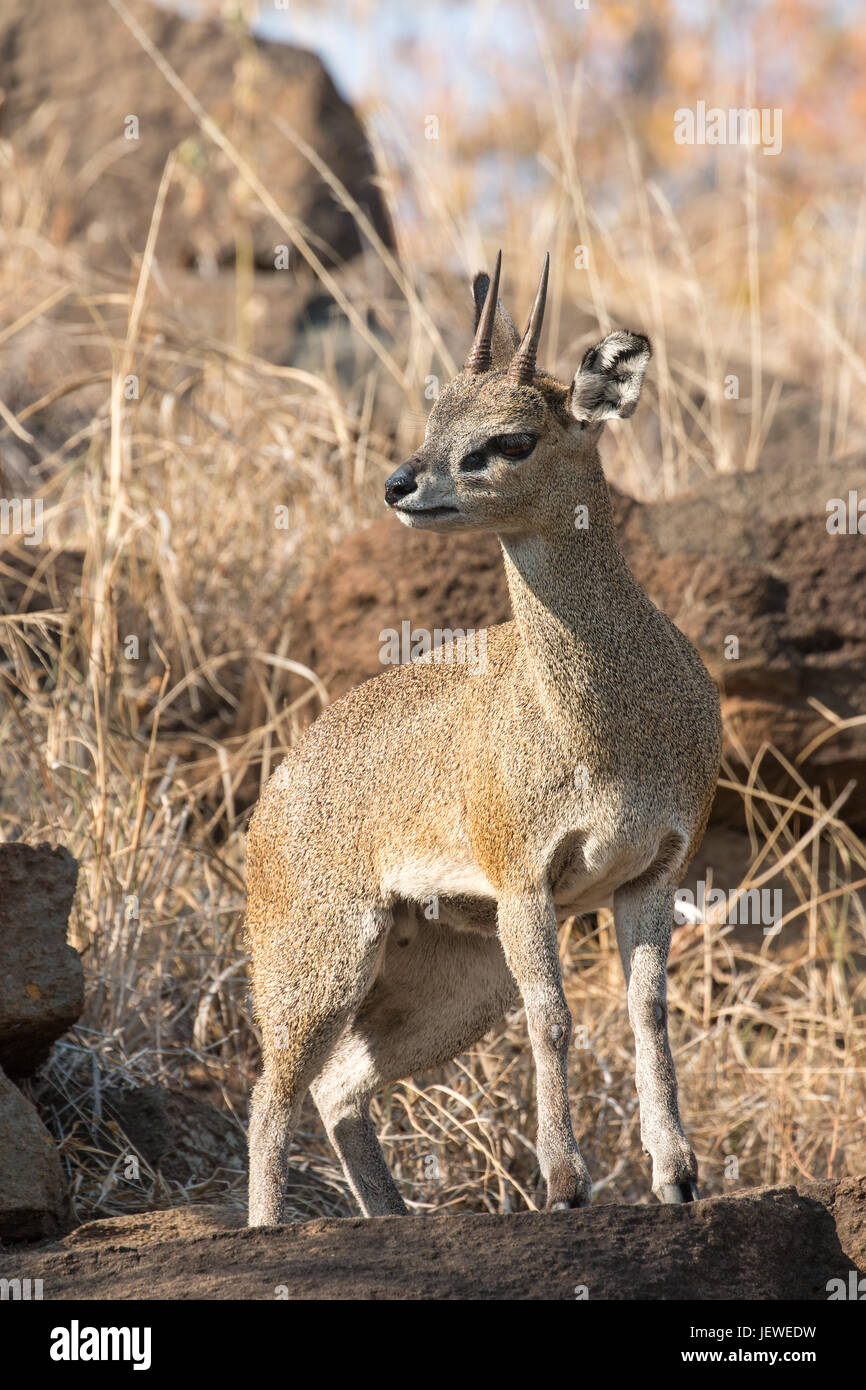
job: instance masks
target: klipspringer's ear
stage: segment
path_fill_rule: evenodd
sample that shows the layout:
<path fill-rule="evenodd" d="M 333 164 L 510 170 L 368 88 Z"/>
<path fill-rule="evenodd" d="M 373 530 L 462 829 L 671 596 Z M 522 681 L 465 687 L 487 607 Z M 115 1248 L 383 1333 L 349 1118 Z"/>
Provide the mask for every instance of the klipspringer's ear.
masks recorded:
<path fill-rule="evenodd" d="M 491 343 L 491 369 L 506 370 L 520 341 L 520 336 L 513 321 L 502 303 L 501 299 L 497 299 Z M 477 329 L 490 281 L 490 276 L 485 272 L 480 272 L 474 277 L 472 288 L 475 306 L 474 321 L 474 328 Z"/>
<path fill-rule="evenodd" d="M 573 380 L 568 405 L 573 416 L 584 424 L 601 423 L 609 418 L 630 416 L 636 408 L 651 350 L 649 339 L 644 335 L 616 329 L 587 351 Z"/>

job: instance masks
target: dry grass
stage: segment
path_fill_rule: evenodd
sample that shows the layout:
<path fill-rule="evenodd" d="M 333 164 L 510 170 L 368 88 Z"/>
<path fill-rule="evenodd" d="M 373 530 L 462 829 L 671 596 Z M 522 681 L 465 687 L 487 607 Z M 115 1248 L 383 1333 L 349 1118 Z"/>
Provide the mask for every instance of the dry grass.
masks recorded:
<path fill-rule="evenodd" d="M 138 1186 L 123 1186 L 118 1138 L 100 1115 L 99 1090 L 109 1076 L 205 1087 L 242 1121 L 259 1050 L 249 1012 L 242 940 L 244 817 L 234 798 L 248 764 L 262 752 L 266 775 L 296 735 L 299 708 L 286 704 L 292 634 L 279 626 L 289 592 L 357 521 L 378 514 L 382 476 L 417 437 L 427 375 L 444 372 L 465 337 L 462 287 L 442 267 L 442 248 L 471 267 L 481 256 L 478 213 L 464 197 L 471 138 L 434 151 L 396 139 L 381 152 L 384 186 L 401 213 L 399 268 L 371 246 L 383 338 L 355 334 L 351 372 L 328 361 L 316 372 L 274 366 L 234 343 L 194 337 L 159 285 L 159 204 L 136 284 L 109 284 L 50 241 L 50 171 L 0 150 L 0 351 L 48 314 L 76 350 L 89 353 L 99 403 L 39 467 L 38 491 L 45 504 L 45 546 L 37 552 L 11 539 L 0 554 L 1 577 L 23 577 L 33 592 L 29 613 L 1 618 L 0 837 L 64 843 L 81 862 L 72 938 L 85 960 L 89 995 L 83 1024 L 56 1050 L 46 1076 L 59 1101 L 52 1109 L 81 1217 L 197 1200 L 243 1200 L 237 1178 L 183 1189 L 143 1166 Z M 656 345 L 656 372 L 643 427 L 626 425 L 609 445 L 609 472 L 642 496 L 671 492 L 698 473 L 754 462 L 788 391 L 807 386 L 816 401 L 821 462 L 847 454 L 863 440 L 864 335 L 856 315 L 865 221 L 861 191 L 848 182 L 807 199 L 773 181 L 768 161 L 728 160 L 714 189 L 675 210 L 625 108 L 606 112 L 604 160 L 620 194 L 615 215 L 595 211 L 571 132 L 596 93 L 554 63 L 555 37 L 538 29 L 548 91 L 530 134 L 542 159 L 536 196 L 503 198 L 502 241 L 512 298 L 521 310 L 547 244 L 566 268 L 573 243 L 590 246 L 590 268 L 555 277 L 549 358 L 572 367 L 595 328 L 638 310 Z M 854 885 L 866 875 L 866 850 L 839 814 L 828 817 L 808 785 L 789 803 L 763 795 L 760 766 L 748 784 L 755 863 L 743 887 L 785 859 L 786 897 L 801 913 L 776 937 L 755 942 L 712 922 L 679 930 L 671 964 L 671 1019 L 685 1115 L 710 1193 L 736 1183 L 784 1182 L 866 1171 L 866 975 L 866 919 Z M 416 1208 L 512 1210 L 536 1201 L 532 1070 L 521 1011 L 483 1044 L 436 1075 L 395 1086 L 376 1105 L 387 1158 Z M 605 914 L 563 929 L 566 992 L 589 1045 L 573 1052 L 572 1081 L 578 1135 L 604 1199 L 646 1200 L 649 1184 L 640 1151 L 632 1046 L 611 922 Z M 298 1141 L 297 1165 L 345 1187 L 312 1109 Z M 268 723 L 236 738 L 227 732 L 247 679 L 265 693 Z M 44 403 L 0 421 L 4 439 L 37 426 Z M 297 671 L 313 709 L 325 698 L 314 672 Z M 741 402 L 723 400 L 724 375 L 741 373 Z M 70 552 L 81 557 L 77 589 L 59 575 Z M 126 401 L 121 385 L 130 370 L 139 375 L 140 400 Z M 515 116 L 505 164 L 527 135 Z M 209 754 L 209 796 L 202 796 L 202 754 Z M 253 173 L 238 150 L 239 178 Z"/>

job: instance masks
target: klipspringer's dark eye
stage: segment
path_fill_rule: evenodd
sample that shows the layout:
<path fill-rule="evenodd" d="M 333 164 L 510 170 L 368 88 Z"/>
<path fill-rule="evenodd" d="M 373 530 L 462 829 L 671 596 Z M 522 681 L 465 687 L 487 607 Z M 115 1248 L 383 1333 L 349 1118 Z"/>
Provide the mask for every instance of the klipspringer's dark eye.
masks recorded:
<path fill-rule="evenodd" d="M 460 472 L 466 472 L 478 471 L 486 467 L 486 456 L 483 450 L 477 450 L 467 454 L 461 459 L 460 466 Z"/>
<path fill-rule="evenodd" d="M 489 442 L 495 452 L 510 460 L 521 460 L 526 458 L 532 453 L 537 441 L 536 436 L 526 433 L 500 436 Z"/>

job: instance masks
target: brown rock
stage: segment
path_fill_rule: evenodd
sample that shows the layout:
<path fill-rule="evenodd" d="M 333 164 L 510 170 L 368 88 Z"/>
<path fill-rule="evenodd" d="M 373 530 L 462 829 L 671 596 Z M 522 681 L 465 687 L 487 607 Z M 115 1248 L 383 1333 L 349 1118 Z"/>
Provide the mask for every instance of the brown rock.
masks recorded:
<path fill-rule="evenodd" d="M 211 1208 L 194 1213 L 159 1212 L 90 1223 L 49 1248 L 13 1256 L 0 1252 L 0 1276 L 43 1278 L 47 1298 L 128 1299 L 146 1287 L 149 1298 L 273 1299 L 277 1287 L 286 1288 L 290 1299 L 535 1300 L 574 1302 L 577 1286 L 585 1286 L 590 1300 L 828 1300 L 828 1282 L 864 1270 L 862 1256 L 843 1246 L 852 1204 L 866 1201 L 866 1178 L 796 1190 L 792 1187 L 759 1189 L 682 1206 L 599 1204 L 580 1211 L 507 1215 L 463 1214 L 315 1221 L 256 1231 L 237 1229 L 238 1215 Z"/>
<path fill-rule="evenodd" d="M 113 1085 L 103 1088 L 102 1097 L 105 1114 L 116 1120 L 135 1149 L 152 1167 L 157 1168 L 165 1177 L 185 1184 L 206 1181 L 218 1171 L 246 1172 L 246 1140 L 243 1131 L 229 1115 L 189 1095 L 170 1091 L 159 1085 L 153 1084 L 126 1089 Z"/>
<path fill-rule="evenodd" d="M 866 1181 L 849 1178 L 834 1184 L 822 1185 L 819 1197 L 832 1211 L 840 1245 L 848 1259 L 860 1270 L 866 1270 Z"/>
<path fill-rule="evenodd" d="M 31 1241 L 55 1234 L 64 1226 L 68 1216 L 66 1189 L 59 1154 L 34 1107 L 14 1084 L 0 1070 L 0 1241 Z"/>
<path fill-rule="evenodd" d="M 287 244 L 286 235 L 240 179 L 236 168 L 201 131 L 195 117 L 107 3 L 95 10 L 91 0 L 6 0 L 0 18 L 0 135 L 36 154 L 65 139 L 65 160 L 53 194 L 55 239 L 80 241 L 94 264 L 125 270 L 146 242 L 157 189 L 169 152 L 179 146 L 179 158 L 160 233 L 157 253 L 168 263 L 214 268 L 234 261 L 237 246 L 247 239 L 255 264 L 273 270 L 276 245 Z M 319 254 L 332 264 L 355 256 L 362 247 L 356 224 L 312 167 L 274 123 L 276 117 L 295 129 L 347 186 L 389 245 L 393 239 L 384 203 L 374 183 L 374 160 L 358 118 L 339 94 L 318 56 L 299 48 L 257 40 L 239 27 L 193 21 L 163 8 L 130 0 L 129 10 L 197 99 L 251 164 L 284 212 L 308 230 Z M 137 139 L 126 138 L 129 116 L 138 120 Z"/>
<path fill-rule="evenodd" d="M 6 351 L 0 354 L 0 398 L 17 417 L 38 401 L 46 399 L 49 403 L 33 415 L 24 417 L 29 440 L 18 438 L 8 429 L 0 435 L 0 487 L 4 496 L 27 496 L 35 489 L 31 468 L 87 426 L 108 400 L 110 367 L 105 350 L 82 343 L 80 326 L 41 316 L 18 331 Z"/>
<path fill-rule="evenodd" d="M 84 973 L 78 954 L 66 941 L 67 922 L 77 881 L 77 861 L 64 849 L 14 843 L 0 845 L 0 1064 L 12 1077 L 29 1076 L 46 1058 L 52 1042 L 79 1018 L 84 1004 Z"/>

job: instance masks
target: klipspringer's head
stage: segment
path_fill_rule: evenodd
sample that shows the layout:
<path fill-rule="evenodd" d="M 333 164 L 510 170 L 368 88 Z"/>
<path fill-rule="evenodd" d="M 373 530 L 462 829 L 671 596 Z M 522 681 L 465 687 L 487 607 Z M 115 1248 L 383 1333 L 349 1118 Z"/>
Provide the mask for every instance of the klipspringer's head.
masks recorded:
<path fill-rule="evenodd" d="M 606 419 L 630 416 L 636 407 L 652 348 L 646 336 L 617 329 L 587 351 L 570 384 L 564 384 L 536 367 L 547 292 L 549 259 L 547 255 L 534 301 L 522 339 L 498 297 L 501 252 L 492 279 L 483 272 L 474 278 L 477 332 L 462 371 L 447 384 L 431 411 L 423 444 L 385 482 L 385 500 L 407 526 L 441 531 L 478 528 L 510 533 L 547 529 L 569 506 L 582 472 L 598 467 L 597 443 Z"/>

